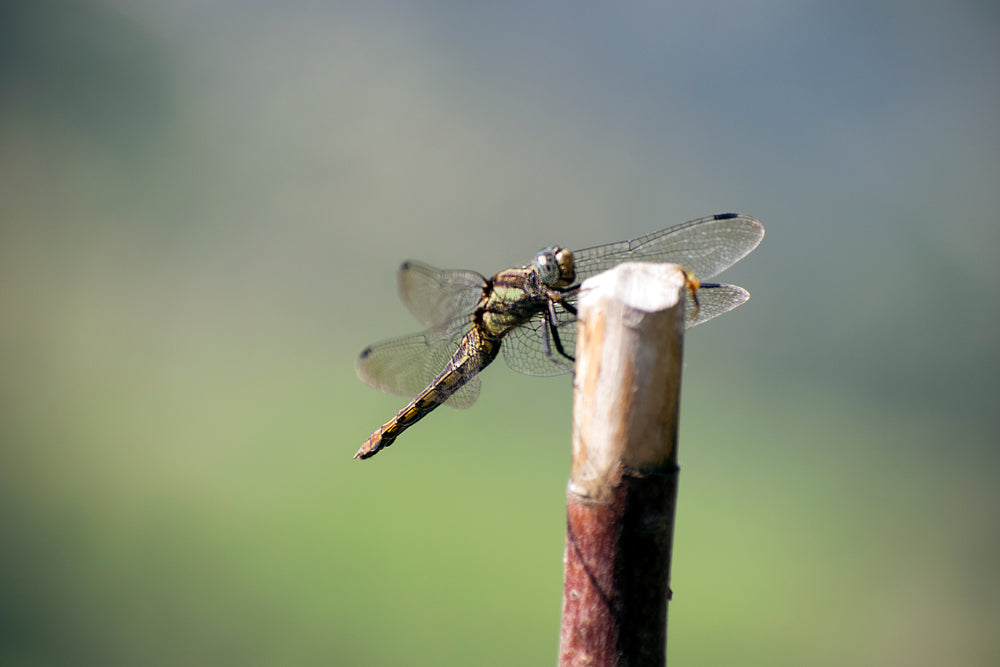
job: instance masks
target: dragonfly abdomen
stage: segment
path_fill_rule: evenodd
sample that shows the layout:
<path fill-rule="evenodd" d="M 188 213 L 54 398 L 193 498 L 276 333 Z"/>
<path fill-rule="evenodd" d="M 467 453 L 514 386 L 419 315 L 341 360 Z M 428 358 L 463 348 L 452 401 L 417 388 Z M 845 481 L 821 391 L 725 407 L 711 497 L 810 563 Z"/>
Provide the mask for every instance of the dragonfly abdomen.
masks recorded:
<path fill-rule="evenodd" d="M 402 432 L 420 420 L 447 400 L 481 370 L 495 359 L 500 349 L 500 338 L 487 335 L 478 328 L 474 327 L 466 335 L 458 349 L 441 373 L 418 395 L 392 418 L 373 433 L 356 453 L 354 458 L 366 459 L 372 456 L 382 449 L 391 445 Z"/>

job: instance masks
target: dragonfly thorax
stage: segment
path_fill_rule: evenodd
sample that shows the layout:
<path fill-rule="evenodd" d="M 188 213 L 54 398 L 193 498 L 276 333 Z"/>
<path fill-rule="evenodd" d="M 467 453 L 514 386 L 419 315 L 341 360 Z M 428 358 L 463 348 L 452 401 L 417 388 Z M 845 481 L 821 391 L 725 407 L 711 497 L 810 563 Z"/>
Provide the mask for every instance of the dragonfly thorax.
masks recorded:
<path fill-rule="evenodd" d="M 568 287 L 575 281 L 574 259 L 572 251 L 557 247 L 549 247 L 539 252 L 534 261 L 534 266 L 537 270 L 540 277 L 548 287 Z"/>

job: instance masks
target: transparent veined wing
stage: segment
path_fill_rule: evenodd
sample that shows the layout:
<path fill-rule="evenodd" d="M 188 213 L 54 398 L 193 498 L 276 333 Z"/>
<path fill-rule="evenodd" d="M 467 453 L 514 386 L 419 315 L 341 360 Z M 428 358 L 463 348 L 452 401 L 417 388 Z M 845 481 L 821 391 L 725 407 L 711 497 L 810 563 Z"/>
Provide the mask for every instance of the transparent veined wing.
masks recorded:
<path fill-rule="evenodd" d="M 505 361 L 509 367 L 523 374 L 534 376 L 554 376 L 572 372 L 574 367 L 574 361 L 560 354 L 555 344 L 555 337 L 551 331 L 546 313 L 537 315 L 510 331 L 505 337 L 501 348 Z M 571 357 L 575 356 L 576 332 L 576 317 L 567 311 L 557 308 L 557 318 L 556 331 L 564 352 Z"/>
<path fill-rule="evenodd" d="M 439 336 L 430 331 L 387 340 L 371 345 L 361 352 L 355 368 L 361 380 L 370 386 L 384 392 L 412 398 L 425 389 L 445 367 L 455 353 L 468 326 L 468 322 L 446 326 L 451 335 Z M 477 399 L 481 384 L 478 376 L 471 374 L 466 384 L 445 401 L 445 405 L 458 408 L 469 408 Z"/>
<path fill-rule="evenodd" d="M 434 331 L 440 332 L 445 325 L 464 315 L 472 313 L 483 295 L 486 279 L 477 272 L 465 270 L 441 270 L 421 262 L 410 260 L 402 264 L 397 274 L 397 282 L 400 298 L 414 316 L 425 326 Z"/>
<path fill-rule="evenodd" d="M 721 315 L 745 303 L 750 297 L 749 292 L 743 288 L 735 285 L 723 284 L 704 284 L 697 291 L 697 306 L 689 293 L 685 305 L 685 328 L 688 329 Z"/>
<path fill-rule="evenodd" d="M 688 269 L 699 281 L 711 278 L 743 258 L 759 244 L 764 234 L 764 229 L 760 222 L 751 216 L 728 213 L 701 218 L 683 223 L 634 239 L 574 251 L 577 280 L 581 281 L 625 261 L 671 262 Z"/>
<path fill-rule="evenodd" d="M 538 376 L 554 376 L 573 372 L 574 362 L 559 354 L 554 343 L 554 335 L 549 327 L 547 313 L 537 315 L 511 331 L 504 339 L 502 350 L 505 361 L 514 370 L 527 375 Z M 685 328 L 689 329 L 738 307 L 749 299 L 749 292 L 739 286 L 724 284 L 706 284 L 696 290 L 697 304 L 690 293 L 686 294 L 685 311 Z M 576 317 L 568 311 L 556 305 L 556 333 L 565 352 L 571 356 L 575 356 L 577 333 Z M 566 298 L 571 306 L 576 306 L 577 296 Z"/>

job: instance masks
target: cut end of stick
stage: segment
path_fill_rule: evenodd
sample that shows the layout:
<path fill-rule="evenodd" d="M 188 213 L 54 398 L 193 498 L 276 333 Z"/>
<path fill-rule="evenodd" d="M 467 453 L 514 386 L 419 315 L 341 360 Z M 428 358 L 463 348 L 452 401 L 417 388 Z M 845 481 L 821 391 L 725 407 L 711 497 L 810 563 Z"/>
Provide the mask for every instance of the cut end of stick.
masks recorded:
<path fill-rule="evenodd" d="M 624 470 L 660 472 L 673 467 L 679 397 L 685 299 L 691 280 L 685 269 L 672 264 L 626 263 L 586 281 L 580 297 L 574 403 L 573 456 L 570 491 L 598 501 L 606 498 Z"/>

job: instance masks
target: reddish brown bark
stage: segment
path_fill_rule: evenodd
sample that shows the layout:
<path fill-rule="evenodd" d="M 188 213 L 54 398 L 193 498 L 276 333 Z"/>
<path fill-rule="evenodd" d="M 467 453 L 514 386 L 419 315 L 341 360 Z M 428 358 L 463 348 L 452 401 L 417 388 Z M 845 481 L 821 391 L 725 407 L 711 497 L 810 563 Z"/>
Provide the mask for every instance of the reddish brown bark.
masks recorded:
<path fill-rule="evenodd" d="M 609 503 L 590 503 L 570 492 L 568 499 L 565 587 L 560 655 L 560 666 L 664 665 L 669 590 L 669 571 L 676 493 L 677 469 L 671 474 L 622 474 Z"/>

